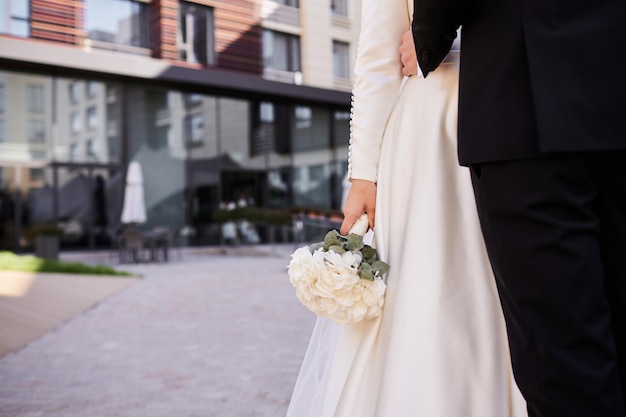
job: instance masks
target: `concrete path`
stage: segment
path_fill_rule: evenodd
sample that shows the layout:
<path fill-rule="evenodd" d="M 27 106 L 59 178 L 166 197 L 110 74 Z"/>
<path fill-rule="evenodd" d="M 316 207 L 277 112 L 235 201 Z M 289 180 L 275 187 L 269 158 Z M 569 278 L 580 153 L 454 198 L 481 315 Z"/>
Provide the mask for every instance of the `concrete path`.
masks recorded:
<path fill-rule="evenodd" d="M 137 278 L 94 276 L 83 276 L 56 274 L 41 274 L 20 272 L 0 271 L 0 357 L 17 350 L 122 289 L 136 282 Z"/>
<path fill-rule="evenodd" d="M 144 275 L 141 279 L 20 350 L 0 358 L 0 417 L 283 417 L 314 321 L 313 315 L 300 305 L 287 279 L 286 268 L 292 248 L 286 247 L 255 256 L 245 255 L 191 254 L 171 263 L 124 266 L 127 270 Z"/>

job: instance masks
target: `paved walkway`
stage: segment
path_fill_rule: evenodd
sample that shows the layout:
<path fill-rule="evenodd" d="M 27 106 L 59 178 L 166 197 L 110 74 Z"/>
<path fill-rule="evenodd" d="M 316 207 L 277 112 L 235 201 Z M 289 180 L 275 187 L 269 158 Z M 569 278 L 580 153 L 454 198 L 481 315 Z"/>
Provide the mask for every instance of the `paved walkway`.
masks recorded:
<path fill-rule="evenodd" d="M 229 255 L 192 253 L 170 263 L 123 266 L 127 270 L 144 275 L 141 279 L 21 349 L 0 359 L 0 417 L 280 417 L 284 416 L 296 375 L 315 319 L 297 300 L 286 276 L 286 267 L 292 247 L 261 248 L 250 254 Z"/>

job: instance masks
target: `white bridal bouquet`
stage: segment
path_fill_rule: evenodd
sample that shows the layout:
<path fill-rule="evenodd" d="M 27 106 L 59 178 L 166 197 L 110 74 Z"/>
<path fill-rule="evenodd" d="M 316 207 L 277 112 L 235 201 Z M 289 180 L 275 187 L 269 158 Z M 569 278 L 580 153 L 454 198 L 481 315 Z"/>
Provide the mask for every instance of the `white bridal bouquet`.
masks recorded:
<path fill-rule="evenodd" d="M 390 266 L 378 259 L 378 255 L 375 249 L 363 243 L 363 237 L 368 227 L 367 215 L 363 215 L 354 225 L 347 236 L 342 236 L 335 230 L 328 232 L 323 242 L 297 249 L 291 256 L 288 273 L 291 284 L 295 287 L 297 296 L 301 302 L 315 314 L 341 324 L 352 323 L 379 316 L 382 310 L 386 288 L 383 276 Z"/>

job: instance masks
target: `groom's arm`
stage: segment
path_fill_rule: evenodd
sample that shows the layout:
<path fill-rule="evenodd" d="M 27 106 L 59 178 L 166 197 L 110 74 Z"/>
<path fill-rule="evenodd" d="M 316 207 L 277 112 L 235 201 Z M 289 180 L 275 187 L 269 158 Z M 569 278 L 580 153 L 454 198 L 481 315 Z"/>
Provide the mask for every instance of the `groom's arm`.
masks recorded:
<path fill-rule="evenodd" d="M 414 14 L 412 24 L 412 29 L 418 63 L 425 78 L 430 71 L 436 69 L 446 56 L 457 34 L 457 30 L 462 23 L 464 12 L 469 0 L 414 0 Z"/>

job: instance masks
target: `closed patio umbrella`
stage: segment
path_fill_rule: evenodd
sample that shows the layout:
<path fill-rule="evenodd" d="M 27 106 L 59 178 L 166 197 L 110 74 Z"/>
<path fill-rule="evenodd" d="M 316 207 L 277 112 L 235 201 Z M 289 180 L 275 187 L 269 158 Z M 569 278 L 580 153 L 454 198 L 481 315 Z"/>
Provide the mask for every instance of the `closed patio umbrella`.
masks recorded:
<path fill-rule="evenodd" d="M 121 219 L 122 223 L 128 224 L 129 223 L 134 224 L 145 223 L 147 219 L 144 196 L 142 171 L 139 162 L 133 161 L 129 164 L 126 181 L 123 206 Z"/>

